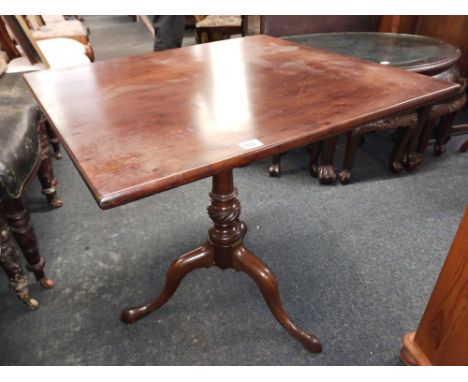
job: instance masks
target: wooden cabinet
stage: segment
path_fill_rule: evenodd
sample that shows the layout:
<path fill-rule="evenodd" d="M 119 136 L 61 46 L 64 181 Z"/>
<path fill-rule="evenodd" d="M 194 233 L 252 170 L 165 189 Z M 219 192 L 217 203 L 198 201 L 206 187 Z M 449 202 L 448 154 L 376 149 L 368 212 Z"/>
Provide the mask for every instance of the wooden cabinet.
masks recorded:
<path fill-rule="evenodd" d="M 415 333 L 409 333 L 404 337 L 401 358 L 406 365 L 468 365 L 468 244 L 468 208 L 467 208 L 446 260 L 418 328 Z"/>

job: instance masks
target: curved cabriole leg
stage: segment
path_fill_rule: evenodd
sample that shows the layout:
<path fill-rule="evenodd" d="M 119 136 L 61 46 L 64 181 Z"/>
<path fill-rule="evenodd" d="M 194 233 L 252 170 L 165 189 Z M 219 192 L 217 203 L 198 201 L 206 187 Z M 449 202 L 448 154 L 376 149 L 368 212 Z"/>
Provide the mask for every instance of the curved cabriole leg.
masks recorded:
<path fill-rule="evenodd" d="M 307 150 L 309 154 L 309 171 L 311 176 L 313 177 L 317 177 L 318 175 L 318 160 L 320 155 L 321 149 L 321 142 L 316 142 L 307 146 Z"/>
<path fill-rule="evenodd" d="M 465 153 L 468 149 L 468 140 L 466 140 L 461 146 L 459 149 L 460 152 Z"/>
<path fill-rule="evenodd" d="M 268 171 L 270 176 L 273 177 L 280 177 L 281 175 L 281 156 L 283 155 L 276 155 L 272 157 L 272 162 L 270 166 Z"/>
<path fill-rule="evenodd" d="M 414 127 L 409 127 L 405 128 L 403 127 L 399 129 L 398 138 L 394 144 L 392 152 L 390 157 L 389 166 L 391 171 L 396 174 L 400 173 L 404 169 L 403 164 L 403 158 L 405 151 L 407 148 L 411 138 L 414 132 Z"/>
<path fill-rule="evenodd" d="M 40 141 L 41 150 L 40 157 L 40 165 L 37 174 L 42 187 L 42 192 L 46 197 L 50 206 L 54 208 L 59 208 L 63 205 L 63 201 L 58 198 L 56 191 L 57 182 L 53 172 L 53 167 L 46 133 L 45 129 L 46 121 L 44 116 L 41 116 L 39 123 L 38 130 Z"/>
<path fill-rule="evenodd" d="M 32 311 L 39 307 L 39 303 L 29 295 L 28 282 L 26 275 L 24 275 L 21 265 L 20 256 L 10 230 L 7 224 L 4 215 L 3 207 L 0 204 L 0 264 L 8 277 L 10 289 L 14 291 L 17 295 Z"/>
<path fill-rule="evenodd" d="M 242 224 L 239 219 L 241 209 L 236 190 L 233 185 L 232 170 L 213 177 L 213 189 L 210 194 L 211 202 L 207 212 L 214 223 L 209 231 L 209 241 L 213 246 L 216 265 L 222 269 L 229 268 L 244 272 L 254 280 L 261 291 L 268 306 L 275 317 L 286 330 L 297 339 L 311 352 L 321 352 L 321 346 L 318 338 L 302 331 L 293 324 L 281 304 L 277 283 L 273 274 L 262 261 L 250 253 L 242 244 Z"/>
<path fill-rule="evenodd" d="M 288 333 L 300 341 L 307 350 L 311 352 L 317 353 L 322 351 L 322 347 L 318 338 L 297 328 L 288 316 L 282 305 L 276 278 L 267 266 L 259 259 L 252 254 L 241 245 L 234 250 L 233 263 L 233 268 L 237 271 L 241 271 L 247 274 L 254 280 L 261 291 L 264 298 L 270 310 L 276 319 Z"/>
<path fill-rule="evenodd" d="M 427 145 L 426 139 L 432 132 L 432 126 L 425 126 L 432 123 L 429 118 L 432 106 L 426 106 L 418 110 L 417 124 L 409 141 L 407 151 L 404 155 L 403 166 L 409 172 L 413 171 L 416 167 L 420 165 L 423 159 L 424 152 Z"/>
<path fill-rule="evenodd" d="M 450 133 L 454 124 L 455 118 L 458 112 L 454 112 L 449 114 L 441 116 L 439 124 L 439 129 L 434 146 L 434 155 L 441 156 L 446 150 L 445 144 L 449 141 L 450 137 Z"/>
<path fill-rule="evenodd" d="M 337 143 L 338 139 L 338 136 L 334 136 L 323 141 L 322 144 L 322 150 L 321 155 L 320 164 L 318 168 L 318 176 L 319 182 L 323 185 L 335 184 L 337 178 L 335 169 L 334 164 L 334 156 Z"/>
<path fill-rule="evenodd" d="M 347 135 L 347 142 L 345 156 L 343 164 L 343 167 L 338 176 L 340 183 L 344 184 L 348 184 L 350 180 L 351 176 L 351 171 L 356 151 L 361 142 L 364 135 L 356 132 L 357 131 L 350 131 Z"/>
<path fill-rule="evenodd" d="M 54 282 L 50 279 L 46 277 L 43 270 L 45 266 L 45 261 L 40 255 L 38 247 L 37 239 L 30 221 L 29 213 L 27 211 L 23 196 L 17 199 L 6 200 L 3 202 L 5 208 L 7 220 L 22 252 L 27 261 L 27 269 L 34 273 L 35 277 L 44 289 L 49 289 L 54 286 Z"/>
<path fill-rule="evenodd" d="M 45 123 L 45 127 L 48 138 L 49 141 L 51 145 L 56 159 L 61 159 L 62 157 L 59 141 L 58 137 L 55 132 L 50 125 L 46 119 Z"/>
<path fill-rule="evenodd" d="M 232 169 L 213 176 L 213 186 L 210 194 L 211 202 L 208 207 L 208 213 L 213 222 L 208 232 L 208 241 L 201 247 L 178 258 L 172 263 L 167 272 L 165 286 L 161 294 L 151 302 L 144 306 L 125 310 L 121 315 L 121 321 L 131 324 L 153 312 L 166 303 L 175 292 L 183 279 L 186 275 L 197 268 L 208 267 L 215 265 L 222 269 L 233 268 L 239 271 L 243 271 L 255 280 L 263 295 L 272 313 L 281 324 L 289 333 L 302 342 L 307 349 L 312 352 L 321 352 L 321 345 L 317 338 L 298 329 L 291 321 L 282 307 L 275 278 L 265 264 L 255 257 L 242 246 L 242 239 L 246 232 L 246 225 L 239 220 L 240 212 L 240 203 L 237 197 L 237 191 L 234 187 Z"/>
<path fill-rule="evenodd" d="M 175 292 L 185 276 L 192 271 L 199 268 L 206 268 L 214 265 L 214 258 L 212 248 L 208 246 L 202 246 L 177 258 L 170 266 L 166 275 L 166 282 L 163 290 L 160 295 L 151 302 L 141 307 L 131 308 L 124 311 L 121 315 L 121 320 L 126 323 L 133 323 L 146 316 L 159 308 L 167 302 Z"/>

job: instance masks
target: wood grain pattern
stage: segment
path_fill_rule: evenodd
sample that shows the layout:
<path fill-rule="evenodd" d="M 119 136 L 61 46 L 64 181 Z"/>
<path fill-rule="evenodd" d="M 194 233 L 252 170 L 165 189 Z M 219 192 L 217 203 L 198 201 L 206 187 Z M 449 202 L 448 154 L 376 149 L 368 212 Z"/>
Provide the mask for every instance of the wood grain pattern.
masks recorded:
<path fill-rule="evenodd" d="M 401 356 L 404 362 L 411 365 L 468 365 L 468 223 L 468 208 L 467 208 L 448 255 L 416 333 L 410 333 L 405 336 Z"/>
<path fill-rule="evenodd" d="M 438 80 L 266 36 L 253 36 L 132 57 L 100 62 L 67 69 L 27 73 L 25 78 L 40 106 L 52 124 L 102 209 L 110 208 L 245 164 L 348 131 L 354 127 L 400 112 L 436 102 L 455 93 L 460 86 Z M 263 146 L 244 150 L 239 144 L 253 139 L 261 140 Z"/>

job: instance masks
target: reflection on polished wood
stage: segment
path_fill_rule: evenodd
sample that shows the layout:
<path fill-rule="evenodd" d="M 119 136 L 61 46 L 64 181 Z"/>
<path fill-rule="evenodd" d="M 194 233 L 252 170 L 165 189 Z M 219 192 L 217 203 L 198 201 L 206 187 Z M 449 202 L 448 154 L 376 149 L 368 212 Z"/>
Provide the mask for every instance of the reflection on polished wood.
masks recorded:
<path fill-rule="evenodd" d="M 100 62 L 64 70 L 52 70 L 24 75 L 26 80 L 42 109 L 101 207 L 110 208 L 213 175 L 213 186 L 208 212 L 213 222 L 207 242 L 197 249 L 176 259 L 167 272 L 166 284 L 161 294 L 144 306 L 123 311 L 122 318 L 125 322 L 134 322 L 162 306 L 171 297 L 186 274 L 195 269 L 214 265 L 247 273 L 256 283 L 272 313 L 284 328 L 311 352 L 322 351 L 318 338 L 301 330 L 293 324 L 281 304 L 276 279 L 266 265 L 247 250 L 241 241 L 247 229 L 239 219 L 240 207 L 232 177 L 232 169 L 266 157 L 337 135 L 355 127 L 392 114 L 432 104 L 456 92 L 459 86 L 437 80 L 265 36 L 255 36 L 177 49 L 135 57 Z"/>
<path fill-rule="evenodd" d="M 253 36 L 132 57 L 94 63 L 64 70 L 54 70 L 25 74 L 28 84 L 102 208 L 109 208 L 212 175 L 222 170 L 246 164 L 261 158 L 274 155 L 345 131 L 380 118 L 437 101 L 456 92 L 457 85 L 422 77 L 396 69 L 266 36 Z M 248 149 L 243 148 L 238 144 L 258 139 L 263 145 Z"/>

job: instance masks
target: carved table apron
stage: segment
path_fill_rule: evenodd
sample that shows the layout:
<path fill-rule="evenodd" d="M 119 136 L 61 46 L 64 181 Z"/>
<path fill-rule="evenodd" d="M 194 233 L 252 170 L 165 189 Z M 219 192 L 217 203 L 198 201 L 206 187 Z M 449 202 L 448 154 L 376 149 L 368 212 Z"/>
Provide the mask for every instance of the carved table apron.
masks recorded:
<path fill-rule="evenodd" d="M 168 269 L 165 286 L 161 294 L 146 305 L 125 310 L 121 316 L 123 322 L 132 323 L 154 311 L 168 301 L 184 277 L 195 268 L 216 266 L 244 272 L 254 279 L 272 313 L 282 326 L 311 352 L 319 352 L 322 348 L 317 337 L 298 329 L 289 318 L 281 303 L 276 279 L 266 265 L 244 247 L 242 240 L 247 228 L 239 219 L 240 207 L 233 181 L 233 168 L 347 131 L 356 126 L 402 111 L 425 107 L 455 93 L 459 87 L 453 84 L 299 45 L 267 36 L 257 36 L 212 43 L 90 64 L 64 70 L 52 70 L 27 74 L 25 78 L 35 97 L 101 208 L 107 209 L 211 176 L 213 181 L 208 213 L 213 222 L 206 242 L 196 249 L 177 258 Z M 362 103 L 366 97 L 373 102 Z"/>

